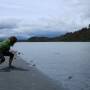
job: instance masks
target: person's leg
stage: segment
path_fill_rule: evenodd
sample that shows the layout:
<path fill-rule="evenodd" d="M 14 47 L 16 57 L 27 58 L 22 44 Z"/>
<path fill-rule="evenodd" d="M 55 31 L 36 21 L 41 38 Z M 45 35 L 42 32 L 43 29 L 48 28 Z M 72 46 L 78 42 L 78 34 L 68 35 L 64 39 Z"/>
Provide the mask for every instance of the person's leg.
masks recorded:
<path fill-rule="evenodd" d="M 0 55 L 0 64 L 2 64 L 5 60 L 5 58 L 3 54 L 1 52 Z"/>
<path fill-rule="evenodd" d="M 10 52 L 9 51 L 10 57 L 9 62 L 9 66 L 10 68 L 13 60 L 14 54 Z"/>
<path fill-rule="evenodd" d="M 10 68 L 13 60 L 14 54 L 11 52 L 6 52 L 5 51 L 4 56 L 10 56 L 9 61 L 9 66 Z"/>

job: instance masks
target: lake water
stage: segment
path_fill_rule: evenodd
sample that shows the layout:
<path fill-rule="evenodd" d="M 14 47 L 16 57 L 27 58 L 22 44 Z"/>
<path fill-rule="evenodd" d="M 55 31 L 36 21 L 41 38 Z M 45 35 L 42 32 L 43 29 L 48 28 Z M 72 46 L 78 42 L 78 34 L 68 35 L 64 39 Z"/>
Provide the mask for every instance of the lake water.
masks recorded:
<path fill-rule="evenodd" d="M 70 90 L 90 90 L 90 43 L 88 42 L 42 42 L 44 43 L 40 42 L 39 43 L 37 42 L 20 42 L 22 43 L 17 43 L 14 48 L 17 50 L 21 52 L 23 52 L 22 59 L 23 57 L 25 61 L 33 65 L 33 64 L 37 65 L 34 67 L 36 67 L 40 70 L 45 74 L 54 80 L 55 80 L 59 83 L 62 83 L 63 87 L 68 88 Z"/>

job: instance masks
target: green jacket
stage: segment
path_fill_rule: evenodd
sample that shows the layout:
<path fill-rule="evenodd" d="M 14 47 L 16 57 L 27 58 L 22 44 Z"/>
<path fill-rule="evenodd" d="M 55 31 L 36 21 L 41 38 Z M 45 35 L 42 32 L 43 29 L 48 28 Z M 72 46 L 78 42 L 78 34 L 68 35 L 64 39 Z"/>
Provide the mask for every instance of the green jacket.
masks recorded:
<path fill-rule="evenodd" d="M 5 40 L 1 42 L 0 43 L 0 51 L 1 53 L 9 50 L 11 45 L 10 40 L 8 39 L 6 40 Z"/>

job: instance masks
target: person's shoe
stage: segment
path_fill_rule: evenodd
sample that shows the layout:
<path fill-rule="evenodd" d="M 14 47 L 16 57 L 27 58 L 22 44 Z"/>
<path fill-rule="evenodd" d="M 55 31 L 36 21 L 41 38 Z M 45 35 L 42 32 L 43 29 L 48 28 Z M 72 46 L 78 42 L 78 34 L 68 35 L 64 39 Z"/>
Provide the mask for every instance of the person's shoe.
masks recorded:
<path fill-rule="evenodd" d="M 8 67 L 12 69 L 15 67 L 11 65 Z"/>

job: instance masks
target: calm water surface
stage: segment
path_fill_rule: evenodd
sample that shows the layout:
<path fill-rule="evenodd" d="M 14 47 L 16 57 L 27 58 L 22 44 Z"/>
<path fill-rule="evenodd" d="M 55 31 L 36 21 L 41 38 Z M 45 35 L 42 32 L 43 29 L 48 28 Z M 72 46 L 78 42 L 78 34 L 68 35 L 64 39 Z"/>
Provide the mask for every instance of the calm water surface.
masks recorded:
<path fill-rule="evenodd" d="M 44 73 L 54 80 L 55 80 L 59 83 L 62 83 L 62 85 L 70 90 L 90 90 L 90 43 L 88 42 L 56 42 L 46 42 L 40 43 L 42 42 L 37 43 L 27 42 L 23 42 L 21 43 L 17 43 L 14 48 L 19 51 L 22 52 L 23 52 L 24 55 L 21 55 L 24 60 L 29 63 L 32 64 L 36 64 L 36 67 Z"/>

